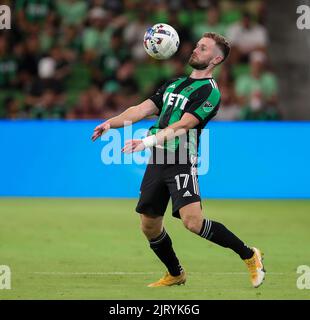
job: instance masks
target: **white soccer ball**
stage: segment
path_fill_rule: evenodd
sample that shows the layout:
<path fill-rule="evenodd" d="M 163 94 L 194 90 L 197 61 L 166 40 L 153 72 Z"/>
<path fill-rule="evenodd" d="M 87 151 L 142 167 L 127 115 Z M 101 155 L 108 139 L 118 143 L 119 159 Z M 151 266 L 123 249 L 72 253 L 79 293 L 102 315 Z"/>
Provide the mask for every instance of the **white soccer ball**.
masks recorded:
<path fill-rule="evenodd" d="M 178 49 L 179 45 L 179 37 L 177 32 L 172 26 L 163 23 L 159 23 L 149 28 L 148 28 L 144 36 L 143 46 L 147 53 L 152 57 L 159 60 L 169 59 L 173 54 L 175 54 Z"/>

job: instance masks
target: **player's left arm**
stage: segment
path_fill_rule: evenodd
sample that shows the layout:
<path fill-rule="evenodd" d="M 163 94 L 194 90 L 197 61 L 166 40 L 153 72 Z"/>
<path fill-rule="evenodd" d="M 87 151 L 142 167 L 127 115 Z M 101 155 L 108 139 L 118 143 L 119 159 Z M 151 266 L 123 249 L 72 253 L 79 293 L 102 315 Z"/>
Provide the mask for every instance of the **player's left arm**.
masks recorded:
<path fill-rule="evenodd" d="M 199 124 L 199 120 L 191 114 L 185 113 L 180 120 L 172 124 L 164 129 L 160 131 L 155 135 L 149 136 L 143 139 L 131 140 L 126 141 L 125 145 L 122 151 L 126 153 L 130 153 L 144 150 L 145 148 L 150 147 L 156 145 L 163 145 L 165 142 L 175 138 L 175 137 L 180 136 L 184 134 L 189 130 L 195 127 Z"/>
<path fill-rule="evenodd" d="M 174 138 L 182 135 L 187 133 L 187 131 L 195 127 L 199 124 L 199 120 L 196 117 L 189 113 L 185 113 L 180 120 L 170 125 L 164 129 L 160 131 L 155 135 L 156 137 L 157 144 L 162 145 L 167 141 L 174 139 Z"/>
<path fill-rule="evenodd" d="M 210 99 L 210 94 L 207 100 L 205 97 L 199 99 L 192 103 L 190 108 L 186 111 L 180 120 L 172 124 L 154 135 L 149 136 L 141 140 L 130 140 L 126 141 L 125 145 L 122 151 L 126 153 L 130 153 L 144 150 L 145 148 L 152 147 L 156 145 L 162 145 L 166 142 L 184 134 L 189 130 L 196 127 L 199 123 L 203 123 L 208 117 L 212 116 L 219 101 L 220 96 L 218 95 L 217 99 L 215 100 Z M 217 94 L 213 93 L 213 97 Z M 211 100 L 213 103 L 212 105 Z"/>

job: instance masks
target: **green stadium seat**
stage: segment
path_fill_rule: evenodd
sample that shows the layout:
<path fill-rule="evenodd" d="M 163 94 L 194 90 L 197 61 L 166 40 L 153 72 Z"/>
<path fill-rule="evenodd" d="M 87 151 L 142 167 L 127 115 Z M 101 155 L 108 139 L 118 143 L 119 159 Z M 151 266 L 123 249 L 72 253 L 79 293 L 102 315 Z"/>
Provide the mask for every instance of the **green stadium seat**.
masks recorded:
<path fill-rule="evenodd" d="M 192 11 L 191 17 L 192 15 L 192 23 L 195 24 L 200 24 L 205 22 L 206 20 L 207 22 L 207 18 L 206 11 L 204 10 L 197 10 L 193 12 Z"/>
<path fill-rule="evenodd" d="M 187 11 L 183 10 L 179 12 L 178 17 L 180 24 L 184 27 L 190 27 L 192 23 L 191 13 Z"/>
<path fill-rule="evenodd" d="M 190 75 L 193 70 L 193 69 L 188 63 L 185 67 L 185 73 L 188 77 Z"/>
<path fill-rule="evenodd" d="M 75 106 L 78 101 L 78 98 L 81 92 L 80 90 L 71 90 L 73 89 L 66 91 L 66 105 L 67 109 L 71 109 L 74 105 Z"/>
<path fill-rule="evenodd" d="M 250 72 L 250 68 L 249 64 L 237 64 L 233 66 L 232 67 L 232 72 L 233 76 L 235 79 L 243 75 L 251 73 Z"/>
<path fill-rule="evenodd" d="M 221 18 L 221 22 L 227 25 L 230 25 L 241 20 L 242 14 L 240 10 L 236 9 L 234 10 L 230 10 L 222 13 Z"/>
<path fill-rule="evenodd" d="M 167 12 L 161 11 L 159 12 L 155 12 L 151 17 L 151 21 L 155 24 L 160 22 L 161 23 L 168 23 L 168 16 Z"/>
<path fill-rule="evenodd" d="M 168 71 L 166 71 L 161 70 L 164 69 L 160 66 L 155 62 L 156 63 L 149 63 L 141 64 L 137 65 L 134 76 L 142 92 L 145 93 L 152 85 L 156 84 L 156 82 L 162 78 L 164 73 Z"/>
<path fill-rule="evenodd" d="M 80 63 L 76 63 L 73 67 L 70 75 L 66 81 L 66 86 L 68 90 L 74 89 L 77 90 L 83 90 L 90 86 L 91 80 L 91 75 L 89 67 L 84 64 Z"/>

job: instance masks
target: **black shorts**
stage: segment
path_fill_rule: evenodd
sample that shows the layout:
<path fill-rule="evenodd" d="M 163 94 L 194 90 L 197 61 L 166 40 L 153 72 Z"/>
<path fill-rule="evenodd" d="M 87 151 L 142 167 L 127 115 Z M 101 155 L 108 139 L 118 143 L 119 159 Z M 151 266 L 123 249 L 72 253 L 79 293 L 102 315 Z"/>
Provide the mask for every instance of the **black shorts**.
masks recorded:
<path fill-rule="evenodd" d="M 177 218 L 180 218 L 179 209 L 190 203 L 197 202 L 201 202 L 198 184 L 197 167 L 189 163 L 190 164 L 148 164 L 143 179 L 140 190 L 140 198 L 136 208 L 137 213 L 148 214 L 159 216 L 163 216 L 166 210 L 170 197 L 172 200 L 172 215 Z"/>

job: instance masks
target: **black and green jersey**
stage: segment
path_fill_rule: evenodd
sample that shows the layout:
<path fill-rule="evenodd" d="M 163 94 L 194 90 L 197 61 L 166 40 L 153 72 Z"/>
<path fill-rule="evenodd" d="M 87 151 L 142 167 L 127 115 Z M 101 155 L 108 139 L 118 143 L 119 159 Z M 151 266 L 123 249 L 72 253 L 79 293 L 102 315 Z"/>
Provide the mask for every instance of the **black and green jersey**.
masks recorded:
<path fill-rule="evenodd" d="M 16 58 L 12 55 L 9 55 L 5 56 L 0 56 L 0 86 L 1 88 L 10 87 L 12 86 L 12 81 L 17 78 L 18 67 L 18 63 Z"/>
<path fill-rule="evenodd" d="M 54 10 L 55 5 L 54 4 L 55 1 L 51 0 L 16 0 L 15 7 L 15 8 L 17 12 L 21 10 L 23 10 L 25 14 L 27 20 L 31 22 L 43 22 L 47 17 L 50 12 Z"/>
<path fill-rule="evenodd" d="M 210 119 L 215 116 L 220 104 L 220 92 L 216 83 L 213 78 L 194 79 L 189 77 L 183 77 L 165 83 L 150 99 L 154 102 L 159 110 L 159 116 L 156 124 L 149 129 L 149 135 L 155 134 L 160 130 L 165 128 L 181 119 L 184 113 L 190 113 L 199 120 L 199 124 L 194 128 L 188 131 L 186 139 L 177 137 L 165 143 L 164 148 L 169 151 L 175 152 L 184 147 L 190 155 L 197 155 L 197 153 L 201 131 Z"/>

